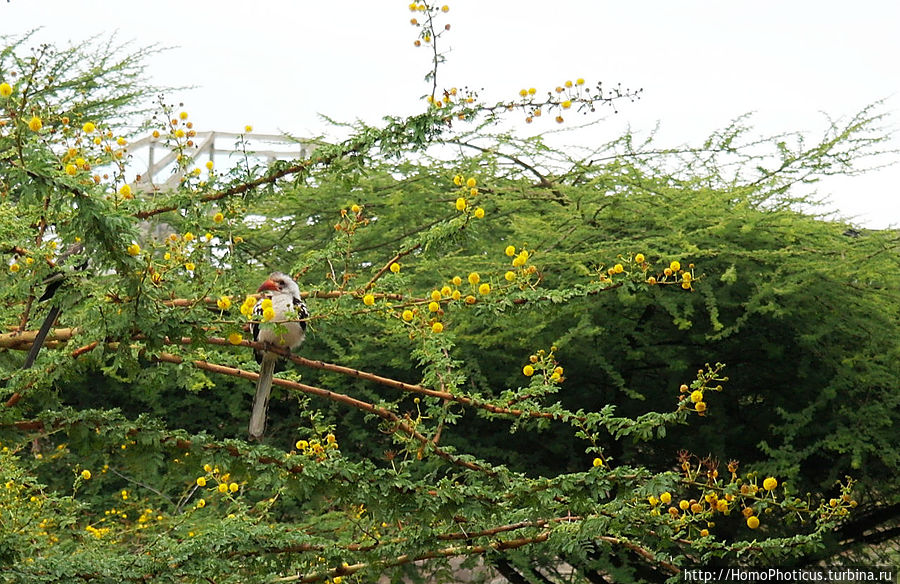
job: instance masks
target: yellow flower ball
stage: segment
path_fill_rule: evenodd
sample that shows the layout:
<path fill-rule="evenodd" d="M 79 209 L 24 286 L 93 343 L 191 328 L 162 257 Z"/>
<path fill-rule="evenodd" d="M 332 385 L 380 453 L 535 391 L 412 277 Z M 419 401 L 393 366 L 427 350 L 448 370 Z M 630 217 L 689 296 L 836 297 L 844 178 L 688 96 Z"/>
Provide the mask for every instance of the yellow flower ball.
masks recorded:
<path fill-rule="evenodd" d="M 205 168 L 206 166 L 207 170 L 212 170 L 214 167 L 214 163 L 212 160 L 205 162 Z"/>
<path fill-rule="evenodd" d="M 9 83 L 5 83 L 0 84 L 0 97 L 7 98 L 12 94 L 13 90 Z"/>
<path fill-rule="evenodd" d="M 220 483 L 217 487 L 218 492 L 223 493 L 227 493 L 228 491 L 228 485 L 225 483 Z"/>
<path fill-rule="evenodd" d="M 396 262 L 395 262 L 391 264 L 389 270 L 393 273 L 399 273 L 399 272 L 401 268 L 400 264 Z"/>
<path fill-rule="evenodd" d="M 249 317 L 252 313 L 254 307 L 256 303 L 256 299 L 252 296 L 248 295 L 245 300 L 241 306 L 240 311 L 244 316 Z"/>
<path fill-rule="evenodd" d="M 491 288 L 489 284 L 488 283 L 484 283 L 479 286 L 478 290 L 480 294 L 485 295 L 489 294 L 491 290 Z"/>
<path fill-rule="evenodd" d="M 244 127 L 244 131 L 248 133 L 253 131 L 253 129 L 252 125 L 247 125 Z"/>
<path fill-rule="evenodd" d="M 505 255 L 509 256 L 510 257 L 514 256 L 516 253 L 516 248 L 511 245 L 506 247 L 504 251 Z"/>
<path fill-rule="evenodd" d="M 441 7 L 441 11 L 445 13 L 449 11 L 449 7 L 448 5 L 444 5 Z M 334 584 L 340 584 L 339 582 L 335 582 Z"/>
<path fill-rule="evenodd" d="M 223 213 L 219 212 L 217 212 L 213 217 L 213 221 L 216 223 L 220 223 L 224 221 L 224 217 Z"/>
<path fill-rule="evenodd" d="M 468 275 L 468 282 L 473 285 L 475 285 L 479 283 L 480 279 L 480 275 L 476 272 L 473 272 Z"/>
<path fill-rule="evenodd" d="M 460 175 L 455 175 L 453 179 L 454 184 L 457 186 L 461 186 L 463 183 L 464 178 Z"/>
<path fill-rule="evenodd" d="M 37 132 L 41 130 L 43 125 L 41 118 L 37 116 L 33 116 L 28 122 L 28 126 L 33 132 Z"/>
<path fill-rule="evenodd" d="M 474 216 L 479 219 L 481 219 L 485 216 L 485 212 L 484 209 L 479 207 L 480 208 L 476 208 L 474 212 Z"/>
<path fill-rule="evenodd" d="M 298 440 L 295 444 L 295 448 L 302 451 L 307 449 L 309 445 L 307 441 L 305 440 Z"/>
<path fill-rule="evenodd" d="M 373 294 L 366 294 L 363 298 L 363 303 L 367 306 L 373 306 L 375 302 L 375 299 Z"/>
<path fill-rule="evenodd" d="M 196 485 L 200 487 L 202 487 L 206 486 L 206 481 L 205 477 L 198 477 L 196 480 Z"/>
<path fill-rule="evenodd" d="M 442 299 L 442 295 L 441 291 L 437 290 L 433 290 L 430 295 L 431 299 L 434 301 L 439 301 Z"/>
<path fill-rule="evenodd" d="M 237 492 L 239 490 L 239 486 L 237 483 L 233 482 L 228 485 L 228 490 L 233 493 Z"/>
<path fill-rule="evenodd" d="M 476 297 L 472 295 L 467 295 L 465 298 L 465 303 L 471 305 L 475 304 L 477 301 Z"/>
<path fill-rule="evenodd" d="M 760 523 L 759 518 L 755 516 L 752 516 L 748 517 L 746 522 L 748 527 L 751 529 L 755 529 L 759 527 Z"/>
<path fill-rule="evenodd" d="M 515 272 L 511 271 L 507 271 L 504 275 L 505 280 L 509 281 L 510 282 L 514 281 L 516 278 L 516 276 Z"/>
<path fill-rule="evenodd" d="M 697 403 L 703 400 L 703 392 L 699 390 L 696 390 L 691 393 L 690 398 L 693 403 Z"/>
<path fill-rule="evenodd" d="M 185 242 L 190 242 L 194 240 L 195 238 L 194 234 L 192 232 L 188 232 L 184 234 L 183 238 Z"/>
<path fill-rule="evenodd" d="M 81 476 L 83 480 L 90 480 L 92 476 L 92 475 L 90 470 L 85 469 L 81 472 Z"/>
<path fill-rule="evenodd" d="M 76 165 L 70 163 L 66 165 L 65 169 L 65 173 L 70 176 L 72 176 L 76 175 L 78 171 Z"/>
<path fill-rule="evenodd" d="M 582 78 L 578 78 L 576 81 L 576 85 L 583 85 L 585 82 L 586 81 Z"/>
<path fill-rule="evenodd" d="M 124 198 L 128 199 L 132 198 L 132 191 L 130 185 L 124 183 L 119 190 L 119 194 Z"/>
<path fill-rule="evenodd" d="M 475 178 L 469 178 L 466 182 L 466 186 L 470 188 L 472 188 L 476 186 L 477 182 Z"/>
<path fill-rule="evenodd" d="M 263 318 L 266 322 L 270 321 L 274 319 L 276 315 L 274 310 L 272 307 L 268 307 L 264 309 L 263 310 Z"/>
<path fill-rule="evenodd" d="M 237 345 L 242 342 L 242 334 L 237 332 L 233 332 L 227 337 L 230 344 Z"/>
<path fill-rule="evenodd" d="M 440 310 L 440 304 L 437 302 L 433 301 L 429 303 L 428 308 L 430 312 L 436 312 Z"/>
<path fill-rule="evenodd" d="M 595 468 L 604 466 L 603 465 L 603 460 L 598 457 L 593 460 L 592 464 Z"/>
<path fill-rule="evenodd" d="M 774 490 L 778 485 L 778 480 L 773 477 L 767 477 L 763 482 L 763 488 L 768 491 Z"/>
<path fill-rule="evenodd" d="M 665 504 L 669 504 L 671 501 L 672 497 L 670 493 L 668 492 L 664 492 L 659 497 L 661 502 Z"/>
<path fill-rule="evenodd" d="M 461 297 L 461 293 L 459 290 L 455 290 L 451 293 L 450 297 L 454 300 L 459 300 Z"/>
<path fill-rule="evenodd" d="M 139 255 L 141 251 L 139 244 L 135 243 L 133 243 L 127 247 L 127 251 L 130 255 L 135 256 Z"/>
<path fill-rule="evenodd" d="M 229 309 L 231 307 L 232 303 L 228 296 L 221 296 L 217 301 L 217 305 L 220 309 L 225 310 Z"/>
<path fill-rule="evenodd" d="M 570 108 L 572 104 L 571 100 L 564 100 L 561 104 L 562 108 L 564 109 L 568 109 Z"/>
<path fill-rule="evenodd" d="M 613 269 L 614 273 L 621 273 L 625 270 L 622 264 L 614 264 Z"/>
<path fill-rule="evenodd" d="M 194 271 L 196 266 L 193 262 L 186 262 L 184 266 L 186 270 L 192 272 Z"/>
<path fill-rule="evenodd" d="M 459 197 L 456 201 L 455 206 L 458 211 L 464 211 L 467 207 L 467 202 L 465 198 Z"/>
<path fill-rule="evenodd" d="M 451 283 L 456 286 L 457 286 L 461 285 L 462 281 L 462 280 L 459 276 L 455 276 L 451 279 Z"/>
<path fill-rule="evenodd" d="M 534 372 L 534 368 L 530 365 L 525 365 L 522 370 L 523 374 L 527 377 L 533 376 Z"/>
<path fill-rule="evenodd" d="M 9 267 L 9 271 L 13 273 L 15 273 L 19 272 L 21 268 L 20 264 L 14 262 L 14 263 L 10 264 Z"/>
<path fill-rule="evenodd" d="M 446 285 L 441 288 L 440 293 L 443 297 L 449 297 L 452 293 L 452 289 L 448 286 Z"/>
<path fill-rule="evenodd" d="M 180 111 L 179 118 L 182 120 L 186 120 L 188 117 L 188 113 L 183 111 L 181 113 Z"/>
<path fill-rule="evenodd" d="M 438 334 L 442 332 L 443 331 L 443 327 L 442 323 L 438 322 L 434 322 L 436 323 L 433 323 L 431 328 L 433 333 Z"/>
<path fill-rule="evenodd" d="M 412 321 L 414 317 L 414 313 L 410 310 L 406 309 L 408 310 L 404 310 L 401 316 L 403 320 L 407 322 L 411 322 Z"/>
<path fill-rule="evenodd" d="M 673 272 L 678 272 L 681 268 L 680 262 L 678 261 L 672 261 L 670 264 L 669 269 Z"/>
<path fill-rule="evenodd" d="M 571 88 L 573 85 L 572 81 L 568 80 L 567 80 L 564 85 L 568 88 Z"/>
<path fill-rule="evenodd" d="M 203 508 L 206 506 L 206 502 L 205 499 L 202 498 L 198 500 L 196 506 L 198 508 Z"/>
<path fill-rule="evenodd" d="M 88 122 L 83 125 L 82 130 L 84 133 L 89 134 L 93 133 L 96 129 L 94 124 L 90 122 Z"/>
<path fill-rule="evenodd" d="M 350 208 L 351 212 L 355 213 L 353 214 L 357 214 L 361 211 L 361 207 L 357 204 L 353 204 Z"/>
<path fill-rule="evenodd" d="M 701 401 L 695 404 L 695 408 L 697 412 L 705 412 L 707 408 L 707 404 L 705 402 Z"/>

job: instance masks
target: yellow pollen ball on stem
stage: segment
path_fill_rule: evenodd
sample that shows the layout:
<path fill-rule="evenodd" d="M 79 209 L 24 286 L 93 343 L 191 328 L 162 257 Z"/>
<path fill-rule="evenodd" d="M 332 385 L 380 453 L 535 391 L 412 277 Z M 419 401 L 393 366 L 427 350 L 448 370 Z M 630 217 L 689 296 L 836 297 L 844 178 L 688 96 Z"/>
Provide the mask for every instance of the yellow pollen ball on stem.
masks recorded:
<path fill-rule="evenodd" d="M 479 283 L 480 281 L 480 276 L 477 272 L 473 272 L 468 275 L 468 281 L 470 284 L 475 285 Z"/>
<path fill-rule="evenodd" d="M 374 295 L 370 294 L 366 294 L 363 298 L 363 303 L 367 306 L 373 306 L 375 302 L 375 300 Z"/>
<path fill-rule="evenodd" d="M 525 365 L 522 371 L 525 376 L 529 377 L 533 375 L 534 373 L 534 368 L 530 365 Z"/>
<path fill-rule="evenodd" d="M 242 334 L 237 332 L 232 332 L 234 333 L 229 334 L 228 339 L 229 343 L 236 345 L 240 344 L 242 341 Z"/>
<path fill-rule="evenodd" d="M 767 477 L 763 482 L 763 488 L 768 491 L 774 490 L 778 485 L 778 480 L 773 477 Z"/>
<path fill-rule="evenodd" d="M 443 327 L 442 323 L 438 322 L 436 322 L 432 324 L 432 332 L 437 334 L 442 332 L 443 331 Z"/>

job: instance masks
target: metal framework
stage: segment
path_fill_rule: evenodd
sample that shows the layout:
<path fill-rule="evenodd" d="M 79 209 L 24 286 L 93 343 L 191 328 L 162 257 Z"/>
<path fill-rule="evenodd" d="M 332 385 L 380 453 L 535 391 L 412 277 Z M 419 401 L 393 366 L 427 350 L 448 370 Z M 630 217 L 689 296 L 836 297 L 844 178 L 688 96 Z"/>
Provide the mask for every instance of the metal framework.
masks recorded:
<path fill-rule="evenodd" d="M 287 136 L 272 134 L 239 133 L 208 131 L 196 133 L 193 138 L 192 155 L 197 163 L 201 164 L 206 160 L 212 161 L 219 168 L 217 157 L 247 156 L 257 161 L 267 163 L 280 159 L 290 159 L 307 158 L 313 150 L 313 145 Z M 178 156 L 178 151 L 167 145 L 165 138 L 148 136 L 130 143 L 129 149 L 135 169 L 145 168 L 144 172 L 136 172 L 140 179 L 132 183 L 132 189 L 143 192 L 157 192 L 173 189 L 179 185 L 184 176 L 184 169 L 175 164 Z M 243 149 L 237 147 L 240 141 L 247 146 Z M 226 140 L 230 147 L 220 147 Z"/>

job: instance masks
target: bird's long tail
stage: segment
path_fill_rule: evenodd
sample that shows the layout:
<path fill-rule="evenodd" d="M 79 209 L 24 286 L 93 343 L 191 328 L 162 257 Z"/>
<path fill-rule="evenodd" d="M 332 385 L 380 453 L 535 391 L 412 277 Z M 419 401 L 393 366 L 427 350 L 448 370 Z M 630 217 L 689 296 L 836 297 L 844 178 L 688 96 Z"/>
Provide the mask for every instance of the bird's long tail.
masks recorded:
<path fill-rule="evenodd" d="M 262 358 L 256 392 L 253 402 L 253 406 L 248 429 L 250 438 L 256 440 L 261 440 L 265 431 L 268 400 L 270 395 L 275 367 L 278 357 L 270 353 L 265 353 Z"/>

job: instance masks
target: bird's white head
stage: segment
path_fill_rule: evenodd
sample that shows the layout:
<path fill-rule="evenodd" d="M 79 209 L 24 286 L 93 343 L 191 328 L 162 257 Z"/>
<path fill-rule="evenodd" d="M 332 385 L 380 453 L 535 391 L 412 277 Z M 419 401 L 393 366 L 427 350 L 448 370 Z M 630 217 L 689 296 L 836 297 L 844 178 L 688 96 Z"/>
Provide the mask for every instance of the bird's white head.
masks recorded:
<path fill-rule="evenodd" d="M 280 272 L 274 272 L 268 276 L 267 280 L 262 283 L 258 290 L 259 293 L 265 292 L 269 292 L 273 294 L 285 294 L 296 298 L 300 298 L 300 291 L 298 285 L 292 278 L 285 274 Z"/>

